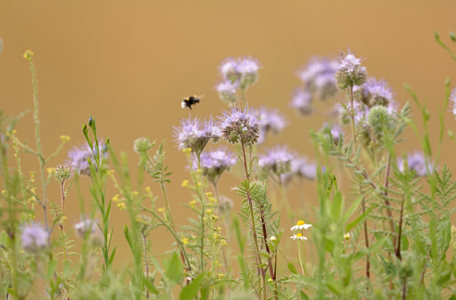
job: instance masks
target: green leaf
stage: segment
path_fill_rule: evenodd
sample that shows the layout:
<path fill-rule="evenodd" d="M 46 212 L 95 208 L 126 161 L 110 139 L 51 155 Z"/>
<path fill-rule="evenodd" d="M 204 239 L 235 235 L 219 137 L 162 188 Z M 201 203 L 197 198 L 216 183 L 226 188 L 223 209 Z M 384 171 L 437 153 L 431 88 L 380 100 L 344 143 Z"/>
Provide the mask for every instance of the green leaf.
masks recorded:
<path fill-rule="evenodd" d="M 345 232 L 349 232 L 355 227 L 362 221 L 364 220 L 371 211 L 372 210 L 371 208 L 369 209 L 359 216 L 353 221 L 351 223 L 347 224 Z"/>
<path fill-rule="evenodd" d="M 180 282 L 182 280 L 184 272 L 183 271 L 183 265 L 176 252 L 175 251 L 168 265 L 166 272 L 166 276 L 172 281 L 176 283 Z"/>
<path fill-rule="evenodd" d="M 150 280 L 149 281 L 146 277 L 142 276 L 142 281 L 143 283 L 149 291 L 157 295 L 159 294 L 158 290 L 155 287 Z"/>
<path fill-rule="evenodd" d="M 309 296 L 302 291 L 300 291 L 301 300 L 309 300 L 310 299 Z"/>
<path fill-rule="evenodd" d="M 343 209 L 344 204 L 343 202 L 342 193 L 339 191 L 337 191 L 333 198 L 333 200 L 331 204 L 331 215 L 334 221 L 335 222 L 336 222 L 340 219 L 341 213 Z"/>
<path fill-rule="evenodd" d="M 296 267 L 290 262 L 288 264 L 288 268 L 290 271 L 291 272 L 294 274 L 298 274 Z"/>
<path fill-rule="evenodd" d="M 180 293 L 179 298 L 181 300 L 187 300 L 194 299 L 197 295 L 202 282 L 203 282 L 204 277 L 204 273 L 199 275 L 191 282 L 191 283 L 183 288 Z"/>

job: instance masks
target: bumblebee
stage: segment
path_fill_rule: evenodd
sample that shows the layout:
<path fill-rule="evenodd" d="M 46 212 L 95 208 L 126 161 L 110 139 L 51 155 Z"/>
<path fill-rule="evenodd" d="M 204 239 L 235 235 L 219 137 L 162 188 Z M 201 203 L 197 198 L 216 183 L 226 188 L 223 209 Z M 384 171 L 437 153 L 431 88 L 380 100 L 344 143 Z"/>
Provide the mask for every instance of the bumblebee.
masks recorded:
<path fill-rule="evenodd" d="M 200 98 L 197 96 L 191 96 L 186 98 L 181 102 L 181 106 L 183 110 L 184 109 L 188 107 L 191 111 L 193 105 L 200 102 Z"/>

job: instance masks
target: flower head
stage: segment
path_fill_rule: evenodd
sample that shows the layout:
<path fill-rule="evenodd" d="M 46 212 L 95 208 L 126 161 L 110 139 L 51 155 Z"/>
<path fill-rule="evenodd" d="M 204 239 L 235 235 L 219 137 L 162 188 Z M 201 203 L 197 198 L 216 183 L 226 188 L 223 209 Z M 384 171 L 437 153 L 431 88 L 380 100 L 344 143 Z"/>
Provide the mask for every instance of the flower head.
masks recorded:
<path fill-rule="evenodd" d="M 291 162 L 291 173 L 300 177 L 305 178 L 310 180 L 314 180 L 316 176 L 316 168 L 317 168 L 316 164 L 308 161 L 307 158 L 301 157 L 297 157 L 299 158 L 294 158 Z"/>
<path fill-rule="evenodd" d="M 304 115 L 308 115 L 312 113 L 312 94 L 309 92 L 305 90 L 301 89 L 297 89 L 294 94 L 293 99 L 292 97 L 291 107 L 297 109 L 300 113 Z"/>
<path fill-rule="evenodd" d="M 153 144 L 148 138 L 140 137 L 142 138 L 137 138 L 134 142 L 134 151 L 137 153 L 145 153 L 151 149 L 153 145 Z"/>
<path fill-rule="evenodd" d="M 294 157 L 285 147 L 281 146 L 269 150 L 265 155 L 259 155 L 258 166 L 262 169 L 266 171 L 270 171 L 279 176 L 290 171 L 290 166 L 291 162 Z"/>
<path fill-rule="evenodd" d="M 301 234 L 303 233 L 299 233 L 292 235 L 290 238 L 294 240 L 307 240 L 307 238 L 306 237 Z"/>
<path fill-rule="evenodd" d="M 226 58 L 219 67 L 219 69 L 223 78 L 228 81 L 232 83 L 236 82 L 240 79 L 240 75 L 237 68 L 238 66 L 238 60 L 237 60 L 233 58 Z"/>
<path fill-rule="evenodd" d="M 393 100 L 393 94 L 392 90 L 384 80 L 377 80 L 374 78 L 369 78 L 363 85 L 359 86 L 355 86 L 353 89 L 355 99 L 363 103 L 369 107 L 372 107 L 376 105 L 388 106 Z"/>
<path fill-rule="evenodd" d="M 91 149 L 87 143 L 83 145 L 78 147 L 73 147 L 68 153 L 69 160 L 68 163 L 74 171 L 84 175 L 90 175 L 89 163 L 89 159 L 93 161 L 94 159 L 94 153 L 95 149 Z M 104 157 L 107 155 L 107 151 L 105 143 L 103 141 L 99 141 L 99 151 L 100 155 Z"/>
<path fill-rule="evenodd" d="M 351 239 L 351 237 L 350 233 L 345 233 L 344 235 L 344 239 L 347 240 Z"/>
<path fill-rule="evenodd" d="M 233 143 L 253 144 L 257 142 L 259 134 L 260 126 L 260 118 L 258 112 L 255 111 L 247 107 L 243 110 L 237 107 L 234 107 L 229 110 L 224 112 L 220 119 L 219 125 L 222 132 L 223 136 L 228 142 Z"/>
<path fill-rule="evenodd" d="M 452 106 L 452 111 L 453 115 L 455 115 L 456 117 L 456 88 L 453 88 L 452 90 L 449 98 L 452 103 L 453 107 Z"/>
<path fill-rule="evenodd" d="M 334 96 L 337 91 L 337 86 L 335 77 L 337 70 L 338 72 L 339 64 L 337 61 L 326 58 L 319 58 L 317 57 L 310 60 L 305 68 L 298 72 L 298 76 L 305 85 L 309 91 L 316 94 L 318 99 L 323 100 L 327 99 L 329 97 Z"/>
<path fill-rule="evenodd" d="M 365 67 L 361 65 L 361 59 L 355 57 L 353 54 L 349 53 L 340 61 L 339 67 L 337 71 L 336 76 L 337 83 L 340 89 L 344 90 L 351 87 L 358 86 L 362 85 L 366 80 L 367 76 L 367 72 Z"/>
<path fill-rule="evenodd" d="M 258 72 L 260 67 L 257 60 L 249 57 L 235 59 L 231 58 L 226 59 L 221 65 L 219 69 L 224 80 L 231 83 L 236 85 L 236 88 L 240 88 L 241 90 L 245 90 L 251 85 L 257 82 L 258 78 Z"/>
<path fill-rule="evenodd" d="M 32 223 L 24 226 L 22 230 L 22 246 L 25 250 L 33 252 L 45 248 L 48 244 L 49 233 L 40 225 L 36 223 Z"/>
<path fill-rule="evenodd" d="M 197 119 L 189 119 L 191 118 L 181 121 L 181 126 L 175 128 L 175 134 L 179 149 L 191 148 L 193 152 L 194 152 L 199 156 L 210 140 L 217 141 L 221 137 L 221 133 L 220 128 L 216 126 L 212 120 L 207 121 L 203 122 Z"/>
<path fill-rule="evenodd" d="M 407 154 L 407 164 L 409 169 L 414 171 L 416 175 L 420 177 L 424 177 L 426 176 L 428 172 L 428 167 L 430 172 L 432 173 L 435 167 L 432 162 L 426 162 L 426 159 L 423 153 L 418 151 L 413 152 L 415 153 L 411 153 Z M 405 162 L 403 158 L 398 158 L 398 167 L 399 171 L 404 172 L 405 170 Z"/>
<path fill-rule="evenodd" d="M 236 102 L 237 98 L 237 93 L 236 95 L 237 89 L 239 84 L 236 82 L 234 83 L 228 80 L 225 80 L 217 85 L 216 88 L 217 91 L 220 99 L 229 104 L 233 104 Z"/>
<path fill-rule="evenodd" d="M 287 123 L 283 115 L 276 110 L 270 110 L 263 107 L 260 111 L 260 131 L 258 143 L 264 142 L 265 137 L 268 132 L 277 133 L 283 130 L 284 127 L 286 127 Z"/>
<path fill-rule="evenodd" d="M 101 245 L 103 242 L 103 238 L 102 233 L 100 229 L 97 225 L 95 221 L 90 219 L 85 219 L 80 222 L 74 225 L 74 227 L 76 231 L 80 238 L 84 238 L 82 239 L 88 238 L 89 241 L 97 245 Z"/>
<path fill-rule="evenodd" d="M 302 220 L 298 220 L 300 221 L 297 221 L 296 225 L 292 226 L 290 230 L 292 230 L 292 231 L 305 229 L 306 230 L 310 228 L 311 226 L 312 228 L 312 224 L 307 224 Z"/>
<path fill-rule="evenodd" d="M 236 164 L 236 157 L 230 152 L 223 148 L 218 149 L 213 151 L 203 152 L 200 157 L 200 166 L 202 170 L 204 175 L 206 175 L 211 182 L 216 183 L 219 177 L 224 171 L 229 169 Z M 193 166 L 197 168 L 196 164 Z M 193 163 L 197 163 L 196 161 Z"/>

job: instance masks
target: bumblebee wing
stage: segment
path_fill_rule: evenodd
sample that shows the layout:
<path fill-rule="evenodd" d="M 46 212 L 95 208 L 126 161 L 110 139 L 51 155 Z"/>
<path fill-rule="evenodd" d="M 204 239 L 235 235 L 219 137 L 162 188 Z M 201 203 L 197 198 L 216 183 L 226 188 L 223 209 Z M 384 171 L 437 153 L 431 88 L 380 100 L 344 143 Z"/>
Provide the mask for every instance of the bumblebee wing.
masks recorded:
<path fill-rule="evenodd" d="M 184 110 L 187 106 L 187 104 L 185 100 L 184 99 L 181 103 L 182 110 L 183 108 Z"/>

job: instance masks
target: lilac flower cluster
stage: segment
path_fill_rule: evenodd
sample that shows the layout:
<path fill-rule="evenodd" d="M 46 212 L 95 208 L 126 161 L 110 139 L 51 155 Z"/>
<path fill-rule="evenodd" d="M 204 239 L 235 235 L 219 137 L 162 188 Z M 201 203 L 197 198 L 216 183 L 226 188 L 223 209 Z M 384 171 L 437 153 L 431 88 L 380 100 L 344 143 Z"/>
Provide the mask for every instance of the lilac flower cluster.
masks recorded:
<path fill-rule="evenodd" d="M 282 184 L 289 183 L 295 178 L 301 179 L 314 180 L 316 176 L 316 169 L 317 167 L 315 163 L 309 161 L 306 157 L 300 156 L 294 156 L 291 161 L 290 168 L 289 172 L 284 173 L 280 175 L 280 180 Z"/>
<path fill-rule="evenodd" d="M 229 110 L 224 112 L 220 119 L 219 126 L 222 132 L 223 136 L 228 142 L 233 143 L 237 143 L 239 142 L 246 145 L 249 144 L 254 144 L 258 141 L 260 126 L 260 116 L 258 112 L 247 107 L 242 110 L 237 107 L 233 107 Z"/>
<path fill-rule="evenodd" d="M 425 177 L 427 175 L 428 171 L 432 173 L 434 171 L 435 167 L 433 163 L 431 162 L 426 162 L 426 159 L 423 153 L 418 151 L 415 151 L 415 152 L 407 154 L 406 161 L 402 158 L 398 158 L 397 163 L 399 172 L 404 172 L 405 170 L 405 162 L 407 162 L 408 168 L 409 170 L 413 170 L 417 176 L 421 177 Z"/>
<path fill-rule="evenodd" d="M 49 233 L 40 225 L 36 223 L 32 223 L 24 226 L 22 230 L 22 237 L 21 235 L 22 243 L 22 249 L 32 252 L 38 251 L 44 248 L 48 245 Z"/>
<path fill-rule="evenodd" d="M 225 171 L 229 169 L 236 164 L 236 157 L 232 153 L 228 151 L 224 148 L 219 148 L 219 149 L 202 153 L 200 159 L 200 166 L 202 170 L 204 175 L 208 177 L 209 181 L 216 184 L 221 174 Z"/>
<path fill-rule="evenodd" d="M 283 129 L 287 124 L 285 117 L 276 110 L 270 110 L 263 107 L 260 111 L 260 127 L 258 143 L 264 142 L 267 133 L 270 132 L 276 134 L 283 130 Z"/>
<path fill-rule="evenodd" d="M 96 245 L 101 245 L 103 242 L 103 238 L 101 230 L 99 228 L 94 220 L 89 219 L 85 219 L 80 222 L 74 225 L 74 227 L 76 231 L 80 238 L 88 238 L 89 241 Z"/>
<path fill-rule="evenodd" d="M 198 157 L 211 139 L 215 142 L 223 135 L 220 129 L 211 119 L 207 121 L 201 121 L 197 119 L 190 119 L 183 120 L 180 127 L 175 127 L 175 134 L 178 146 L 181 149 L 190 148 Z"/>
<path fill-rule="evenodd" d="M 258 165 L 260 169 L 267 172 L 271 172 L 276 175 L 279 176 L 286 173 L 290 172 L 291 162 L 295 156 L 289 152 L 286 147 L 282 146 L 278 146 L 269 150 L 266 154 L 260 155 L 259 154 Z"/>
<path fill-rule="evenodd" d="M 452 103 L 453 107 L 452 106 L 452 111 L 453 115 L 455 115 L 456 117 L 456 88 L 453 88 L 450 95 L 450 98 L 449 98 Z"/>
<path fill-rule="evenodd" d="M 78 147 L 73 147 L 68 153 L 69 160 L 67 165 L 71 166 L 72 170 L 81 174 L 86 175 L 90 175 L 89 163 L 89 159 L 93 161 L 94 159 L 94 152 L 87 143 Z M 103 141 L 99 141 L 99 152 L 101 156 L 106 157 L 107 153 L 106 145 Z"/>
<path fill-rule="evenodd" d="M 374 78 L 369 78 L 363 85 L 359 86 L 355 86 L 353 90 L 355 99 L 363 103 L 369 107 L 372 107 L 376 105 L 388 106 L 393 100 L 393 95 L 392 90 L 385 81 L 381 80 L 379 81 Z"/>
<path fill-rule="evenodd" d="M 322 132 L 328 135 L 331 134 L 332 139 L 335 144 L 338 144 L 340 140 L 343 135 L 343 131 L 342 127 L 337 124 L 325 123 L 321 129 L 319 130 Z"/>
<path fill-rule="evenodd" d="M 220 98 L 224 101 L 230 104 L 234 104 L 237 99 L 237 90 L 244 91 L 250 86 L 257 82 L 258 78 L 258 72 L 260 67 L 256 59 L 245 57 L 236 59 L 232 58 L 226 59 L 219 68 L 223 81 L 216 86 Z"/>
<path fill-rule="evenodd" d="M 360 86 L 366 81 L 367 77 L 367 72 L 365 67 L 361 63 L 361 59 L 357 58 L 353 54 L 349 53 L 341 60 L 336 74 L 336 78 L 337 84 L 341 90 L 345 90 L 348 88 L 352 88 L 355 86 Z"/>
<path fill-rule="evenodd" d="M 324 100 L 335 95 L 338 90 L 335 77 L 337 71 L 339 67 L 339 63 L 337 61 L 326 58 L 313 58 L 308 63 L 306 67 L 298 72 L 297 75 L 304 85 L 303 87 L 296 90 L 292 100 L 291 106 L 296 109 L 302 114 L 307 115 L 312 112 L 311 104 L 314 97 L 321 100 Z"/>

